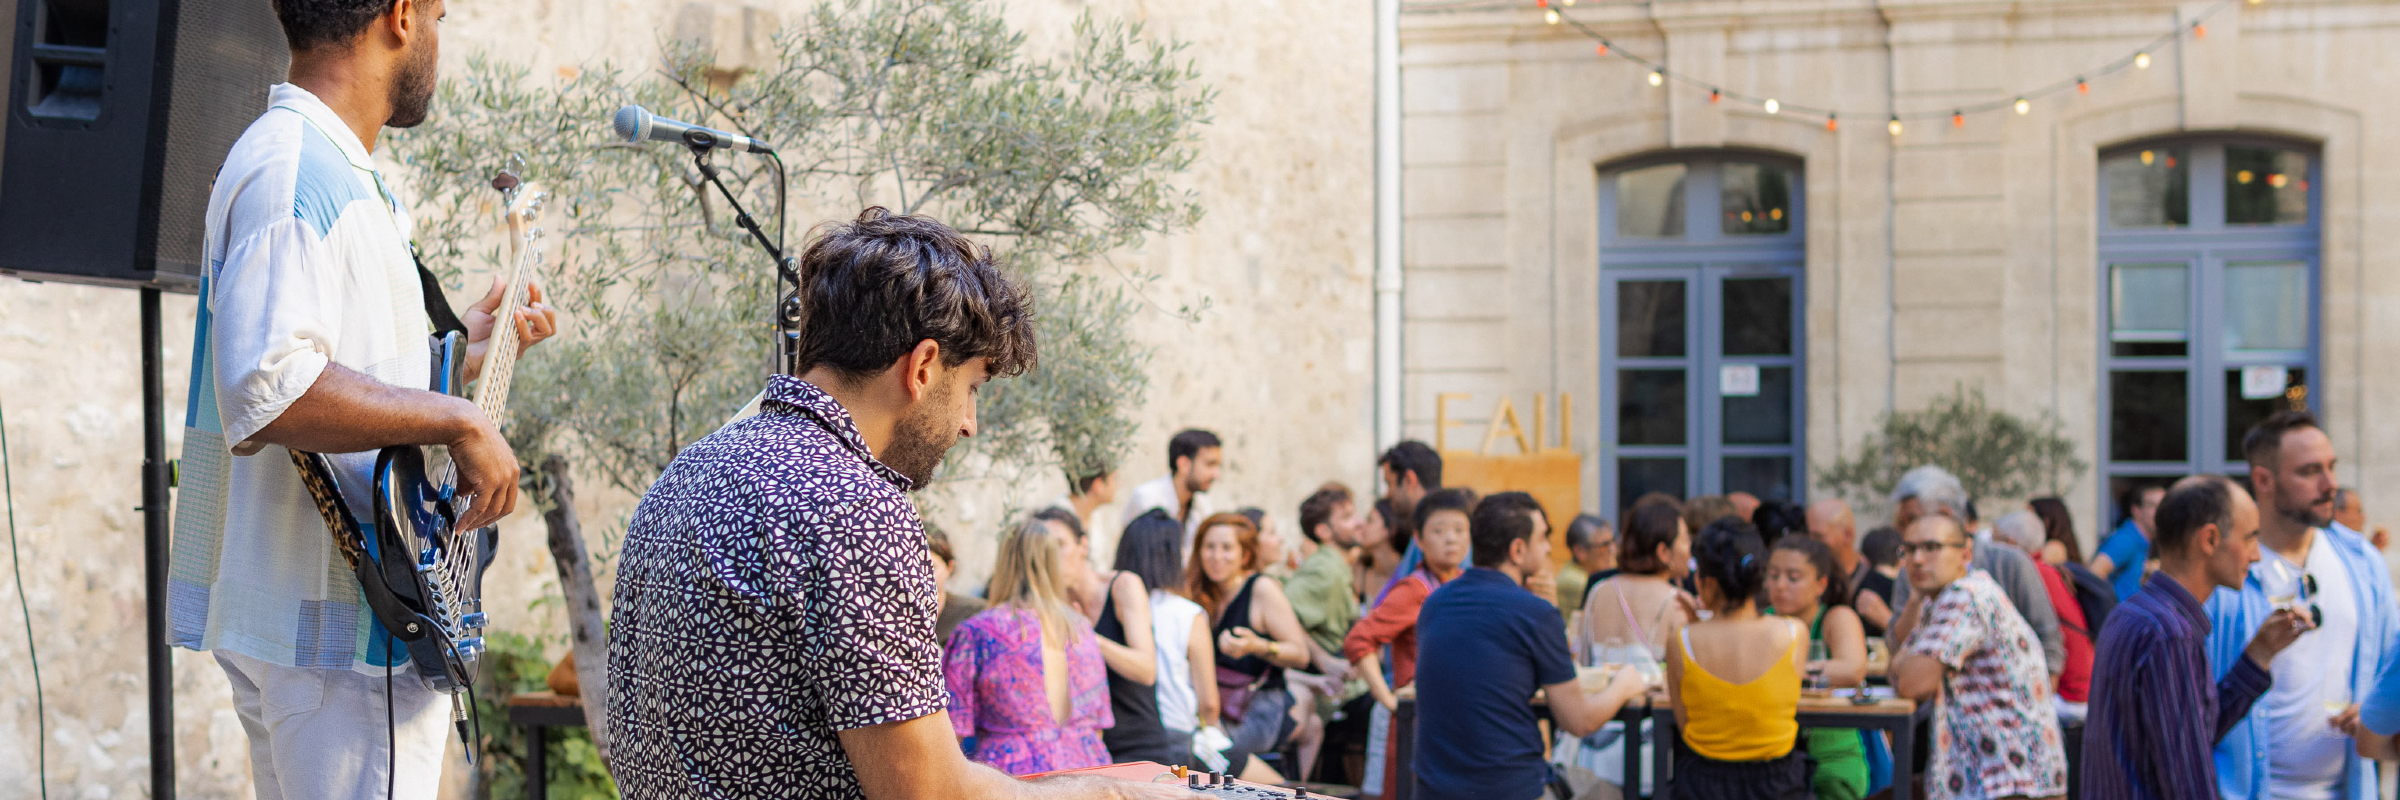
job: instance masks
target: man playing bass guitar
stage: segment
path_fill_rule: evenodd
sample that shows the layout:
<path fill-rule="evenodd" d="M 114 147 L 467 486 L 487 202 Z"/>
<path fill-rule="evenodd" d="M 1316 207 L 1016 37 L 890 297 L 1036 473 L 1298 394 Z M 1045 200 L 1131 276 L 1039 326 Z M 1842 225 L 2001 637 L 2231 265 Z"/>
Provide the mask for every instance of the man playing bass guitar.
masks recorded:
<path fill-rule="evenodd" d="M 370 521 L 370 473 L 381 447 L 444 444 L 457 469 L 458 531 L 473 531 L 496 522 L 515 507 L 518 463 L 490 416 L 467 399 L 427 390 L 435 376 L 426 344 L 439 325 L 460 325 L 412 255 L 410 217 L 370 157 L 383 127 L 407 128 L 422 122 L 434 93 L 438 30 L 444 0 L 273 0 L 292 54 L 289 82 L 271 88 L 270 107 L 234 145 L 213 186 L 206 235 L 209 268 L 203 276 L 169 592 L 172 643 L 212 653 L 228 677 L 251 750 L 253 780 L 261 800 L 436 796 L 451 703 L 391 647 L 296 469 L 290 451 L 330 454 L 332 476 L 353 517 Z M 504 292 L 499 284 L 465 315 L 468 379 L 480 372 Z M 533 288 L 526 306 L 510 314 L 520 348 L 555 334 L 556 317 Z"/>

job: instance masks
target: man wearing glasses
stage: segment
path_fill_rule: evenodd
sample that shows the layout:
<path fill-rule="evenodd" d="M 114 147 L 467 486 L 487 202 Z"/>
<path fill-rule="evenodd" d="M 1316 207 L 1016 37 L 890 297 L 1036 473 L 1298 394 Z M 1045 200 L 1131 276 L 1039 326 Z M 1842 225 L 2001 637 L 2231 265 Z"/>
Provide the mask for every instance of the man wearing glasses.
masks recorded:
<path fill-rule="evenodd" d="M 2220 741 L 2215 751 L 2220 796 L 2227 798 L 2271 798 L 2275 800 L 2372 800 L 2379 795 L 2375 769 L 2358 755 L 2359 700 L 2368 696 L 2393 644 L 2400 639 L 2400 614 L 2384 559 L 2362 535 L 2333 523 L 2336 457 L 2331 441 L 2308 412 L 2295 410 L 2276 413 L 2250 429 L 2242 442 L 2259 511 L 2262 559 L 2251 567 L 2239 591 L 2217 592 L 2206 604 L 2212 626 L 2208 643 L 2211 665 L 2220 676 L 2232 668 L 2255 633 L 2279 609 L 2296 609 L 2315 618 L 2316 626 L 2268 664 L 2274 685 Z"/>
<path fill-rule="evenodd" d="M 1896 656 L 1891 672 L 1896 693 L 1921 703 L 1941 699 L 1924 787 L 1929 798 L 2052 798 L 2065 795 L 2067 779 L 2063 741 L 2051 698 L 2051 683 L 2040 640 L 1987 572 L 1973 567 L 1976 544 L 1953 517 L 1937 514 L 1919 518 L 1903 533 L 1902 564 L 1915 596 L 1895 618 L 1891 634 Z"/>

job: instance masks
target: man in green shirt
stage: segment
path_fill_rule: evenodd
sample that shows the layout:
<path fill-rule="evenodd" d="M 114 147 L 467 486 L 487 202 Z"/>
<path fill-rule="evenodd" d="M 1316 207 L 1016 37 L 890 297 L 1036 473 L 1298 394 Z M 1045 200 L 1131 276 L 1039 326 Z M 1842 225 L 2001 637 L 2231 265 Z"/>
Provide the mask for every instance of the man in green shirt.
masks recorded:
<path fill-rule="evenodd" d="M 1359 598 L 1354 586 L 1353 560 L 1364 520 L 1356 513 L 1355 500 L 1348 488 L 1338 483 L 1328 483 L 1301 503 L 1298 522 L 1303 536 L 1298 546 L 1303 559 L 1285 584 L 1285 593 L 1305 633 L 1312 668 L 1286 674 L 1305 700 L 1313 697 L 1317 712 L 1298 738 L 1302 743 L 1301 764 L 1314 765 L 1317 747 L 1323 743 L 1323 725 L 1345 701 L 1365 693 L 1365 684 L 1348 676 L 1349 663 L 1340 656 L 1343 640 L 1359 617 Z"/>

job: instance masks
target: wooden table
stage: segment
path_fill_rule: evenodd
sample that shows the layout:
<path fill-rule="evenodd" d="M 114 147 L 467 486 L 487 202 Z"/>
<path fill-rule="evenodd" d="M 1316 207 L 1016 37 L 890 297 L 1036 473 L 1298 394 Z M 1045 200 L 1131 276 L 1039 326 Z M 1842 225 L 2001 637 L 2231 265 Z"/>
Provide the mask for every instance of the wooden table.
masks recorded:
<path fill-rule="evenodd" d="M 525 727 L 528 732 L 528 751 L 525 782 L 527 800 L 546 800 L 546 751 L 547 729 L 554 727 L 572 727 L 586 725 L 586 720 L 580 698 L 547 692 L 514 694 L 508 701 L 508 719 L 511 724 Z"/>
<path fill-rule="evenodd" d="M 1917 727 L 1928 718 L 1934 706 L 1903 699 L 1886 699 L 1872 705 L 1855 705 L 1846 698 L 1802 697 L 1796 716 L 1802 728 L 1849 728 L 1885 731 L 1892 736 L 1893 763 L 1893 800 L 1909 800 L 1914 775 L 1913 752 Z M 1642 779 L 1640 721 L 1650 719 L 1653 727 L 1653 774 L 1662 778 L 1655 782 L 1653 797 L 1666 797 L 1675 754 L 1681 745 L 1677 723 L 1666 693 L 1657 690 L 1641 700 L 1623 705 L 1614 719 L 1626 725 L 1624 779 L 1628 798 L 1638 797 Z M 1398 734 L 1391 753 L 1386 756 L 1396 761 L 1399 786 L 1386 788 L 1386 795 L 1394 800 L 1410 800 L 1413 793 L 1413 762 L 1417 715 L 1414 686 L 1400 691 L 1398 708 L 1391 717 Z M 1537 699 L 1534 704 L 1537 714 L 1547 719 L 1546 704 Z"/>

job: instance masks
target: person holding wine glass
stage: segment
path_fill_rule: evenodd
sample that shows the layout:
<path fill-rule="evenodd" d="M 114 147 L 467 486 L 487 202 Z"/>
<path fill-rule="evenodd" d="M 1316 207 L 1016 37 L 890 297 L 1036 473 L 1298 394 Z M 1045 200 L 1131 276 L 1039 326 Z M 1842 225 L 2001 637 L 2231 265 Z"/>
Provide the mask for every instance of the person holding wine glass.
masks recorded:
<path fill-rule="evenodd" d="M 1846 581 L 1833 579 L 1840 574 L 1839 562 L 1831 548 L 1815 538 L 1789 535 L 1778 540 L 1767 563 L 1766 594 L 1777 615 L 1809 624 L 1809 655 L 1804 667 L 1804 691 L 1819 692 L 1862 685 L 1868 659 L 1862 622 L 1849 603 Z M 1818 800 L 1859 800 L 1870 787 L 1866 740 L 1857 729 L 1827 728 L 1802 731 L 1806 748 L 1819 767 L 1811 780 Z"/>

